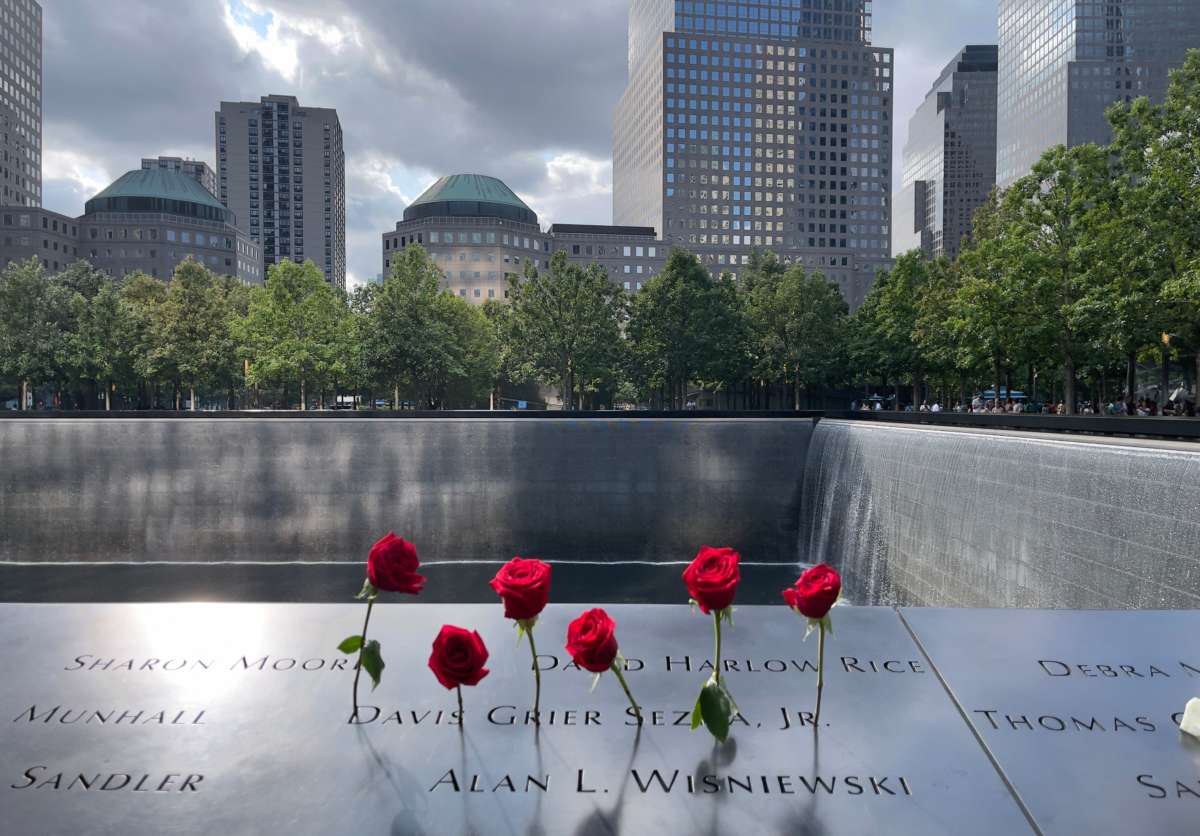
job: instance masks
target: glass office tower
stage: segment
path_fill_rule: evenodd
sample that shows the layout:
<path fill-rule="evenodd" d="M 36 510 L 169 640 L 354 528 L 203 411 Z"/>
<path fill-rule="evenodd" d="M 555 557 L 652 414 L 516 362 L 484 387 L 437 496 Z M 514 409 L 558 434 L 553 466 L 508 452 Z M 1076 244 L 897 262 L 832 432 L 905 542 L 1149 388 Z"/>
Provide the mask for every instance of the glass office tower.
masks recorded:
<path fill-rule="evenodd" d="M 908 140 L 905 146 L 902 188 L 896 199 L 893 245 L 895 256 L 917 248 L 930 258 L 944 256 L 956 259 L 963 239 L 971 233 L 974 211 L 985 202 L 995 182 L 996 130 L 997 47 L 993 45 L 967 45 L 944 69 L 909 122 Z"/>
<path fill-rule="evenodd" d="M 42 203 L 42 60 L 43 30 L 41 6 L 34 0 L 0 0 L 0 205 L 40 207 Z"/>
<path fill-rule="evenodd" d="M 1170 69 L 1182 65 L 1188 48 L 1200 47 L 1200 2 L 1191 0 L 1000 0 L 997 177 L 1002 187 L 1027 174 L 1044 151 L 1056 145 L 1103 144 L 1112 139 L 1104 111 L 1113 102 L 1126 102 L 1143 95 L 1158 100 L 1166 93 Z"/>
<path fill-rule="evenodd" d="M 614 220 L 616 224 L 657 228 L 661 238 L 692 250 L 714 272 L 739 273 L 754 250 L 771 250 L 790 261 L 799 261 L 837 281 L 851 305 L 861 302 L 878 268 L 889 264 L 890 245 L 893 52 L 870 44 L 871 3 L 867 0 L 766 0 L 714 3 L 685 0 L 631 0 L 629 26 L 629 82 L 617 109 L 614 134 Z"/>

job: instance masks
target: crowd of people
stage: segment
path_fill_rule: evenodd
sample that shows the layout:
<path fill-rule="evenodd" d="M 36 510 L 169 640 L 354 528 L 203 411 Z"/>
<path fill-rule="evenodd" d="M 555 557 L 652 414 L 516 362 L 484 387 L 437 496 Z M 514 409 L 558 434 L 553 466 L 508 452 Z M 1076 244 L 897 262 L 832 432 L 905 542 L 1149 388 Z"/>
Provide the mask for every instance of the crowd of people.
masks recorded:
<path fill-rule="evenodd" d="M 940 402 L 923 402 L 915 410 L 912 404 L 904 405 L 903 412 L 939 413 L 945 411 L 962 414 L 1015 415 L 1068 415 L 1065 402 L 986 399 L 977 394 L 969 404 L 956 403 L 951 407 L 943 407 Z M 1196 405 L 1193 401 L 1169 401 L 1160 409 L 1156 399 L 1143 398 L 1136 401 L 1113 401 L 1105 403 L 1082 401 L 1076 404 L 1076 414 L 1085 416 L 1184 417 L 1197 418 Z M 886 408 L 883 399 L 878 398 L 864 401 L 854 406 L 857 411 L 881 411 Z"/>

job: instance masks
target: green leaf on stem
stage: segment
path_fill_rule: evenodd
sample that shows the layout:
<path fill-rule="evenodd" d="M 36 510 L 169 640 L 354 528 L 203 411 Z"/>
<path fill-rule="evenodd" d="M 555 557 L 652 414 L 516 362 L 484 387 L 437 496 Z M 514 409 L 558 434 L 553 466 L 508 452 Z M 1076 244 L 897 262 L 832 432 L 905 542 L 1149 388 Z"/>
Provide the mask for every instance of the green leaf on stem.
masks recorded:
<path fill-rule="evenodd" d="M 338 650 L 345 654 L 352 654 L 356 652 L 362 647 L 363 639 L 362 635 L 352 635 L 343 640 L 338 646 Z"/>
<path fill-rule="evenodd" d="M 378 686 L 381 680 L 382 672 L 385 665 L 380 652 L 380 643 L 376 640 L 370 640 L 362 649 L 361 664 L 370 676 L 372 680 L 372 690 Z"/>
<path fill-rule="evenodd" d="M 704 724 L 718 741 L 724 743 L 728 737 L 731 720 L 734 710 L 732 703 L 724 688 L 719 685 L 716 681 L 710 680 L 701 691 L 699 705 Z"/>
<path fill-rule="evenodd" d="M 701 694 L 698 698 L 691 716 L 691 729 L 694 731 L 703 723 L 702 710 Z"/>

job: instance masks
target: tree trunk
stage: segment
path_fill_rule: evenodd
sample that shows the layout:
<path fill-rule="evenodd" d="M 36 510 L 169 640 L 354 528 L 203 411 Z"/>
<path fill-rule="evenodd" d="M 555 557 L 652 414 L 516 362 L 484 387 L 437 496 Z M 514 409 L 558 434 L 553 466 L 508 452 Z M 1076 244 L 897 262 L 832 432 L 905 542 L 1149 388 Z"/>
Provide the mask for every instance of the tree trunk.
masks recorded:
<path fill-rule="evenodd" d="M 306 380 L 302 377 L 300 380 L 300 411 L 306 411 L 307 407 L 306 398 Z"/>
<path fill-rule="evenodd" d="M 400 410 L 399 388 L 398 383 L 394 383 L 394 387 L 393 410 Z"/>
<path fill-rule="evenodd" d="M 1165 407 L 1171 394 L 1169 391 L 1170 383 L 1170 361 L 1169 346 L 1163 346 L 1161 355 L 1162 363 L 1159 401 L 1160 415 Z"/>
<path fill-rule="evenodd" d="M 190 411 L 196 411 L 197 407 L 194 386 L 189 387 L 190 407 Z"/>
<path fill-rule="evenodd" d="M 1076 373 L 1074 359 L 1068 355 L 1064 364 L 1064 390 L 1063 399 L 1065 403 L 1065 410 L 1067 415 L 1076 415 L 1075 397 Z"/>
<path fill-rule="evenodd" d="M 111 396 L 112 386 L 111 382 L 105 382 L 105 411 L 111 411 Z"/>
<path fill-rule="evenodd" d="M 181 389 L 177 384 L 174 388 L 175 411 L 181 411 Z"/>
<path fill-rule="evenodd" d="M 1137 369 L 1136 354 L 1131 351 L 1127 356 L 1126 378 L 1125 395 L 1127 404 L 1136 402 L 1136 375 Z"/>
<path fill-rule="evenodd" d="M 994 358 L 994 362 L 993 375 L 994 379 L 993 384 L 994 402 L 994 406 L 1000 406 L 1000 398 L 1001 364 L 999 358 Z"/>

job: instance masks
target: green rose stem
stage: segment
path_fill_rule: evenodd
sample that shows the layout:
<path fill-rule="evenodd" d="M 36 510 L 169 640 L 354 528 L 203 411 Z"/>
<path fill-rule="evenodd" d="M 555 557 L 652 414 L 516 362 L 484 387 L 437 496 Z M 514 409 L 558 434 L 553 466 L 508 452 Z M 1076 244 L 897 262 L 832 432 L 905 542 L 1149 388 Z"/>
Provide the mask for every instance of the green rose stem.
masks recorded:
<path fill-rule="evenodd" d="M 614 660 L 610 668 L 614 672 L 630 703 L 635 710 L 635 714 L 639 721 L 639 731 L 642 718 L 640 708 L 634 698 L 617 661 Z"/>
<path fill-rule="evenodd" d="M 817 640 L 817 709 L 812 716 L 812 728 L 817 729 L 817 723 L 821 723 L 821 691 L 824 686 L 824 619 L 821 619 L 820 629 L 821 633 Z"/>
<path fill-rule="evenodd" d="M 540 724 L 540 686 L 541 682 L 540 671 L 537 661 L 537 655 L 533 629 L 536 619 L 531 619 L 526 622 L 525 631 L 528 634 L 532 657 L 535 676 L 535 691 L 534 714 L 535 723 Z"/>
<path fill-rule="evenodd" d="M 361 637 L 362 642 L 360 646 L 353 686 L 353 716 L 356 720 L 358 716 L 358 699 L 357 701 L 359 679 L 361 674 L 363 654 L 367 640 L 367 631 L 372 611 L 375 595 L 371 595 L 367 598 L 368 602 L 367 610 Z"/>
<path fill-rule="evenodd" d="M 714 611 L 715 631 L 715 660 L 714 681 L 719 685 L 721 681 L 721 611 Z"/>
<path fill-rule="evenodd" d="M 464 722 L 464 711 L 461 684 L 456 687 L 460 718 L 460 731 L 462 730 Z"/>
<path fill-rule="evenodd" d="M 819 723 L 821 708 L 821 702 L 824 678 L 823 676 L 824 670 L 825 639 L 826 635 L 825 619 L 822 619 L 819 624 L 818 674 L 817 685 L 817 693 L 816 706 L 814 716 L 814 729 L 817 729 Z"/>

